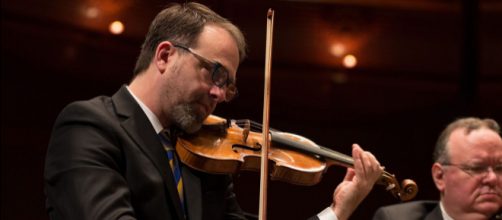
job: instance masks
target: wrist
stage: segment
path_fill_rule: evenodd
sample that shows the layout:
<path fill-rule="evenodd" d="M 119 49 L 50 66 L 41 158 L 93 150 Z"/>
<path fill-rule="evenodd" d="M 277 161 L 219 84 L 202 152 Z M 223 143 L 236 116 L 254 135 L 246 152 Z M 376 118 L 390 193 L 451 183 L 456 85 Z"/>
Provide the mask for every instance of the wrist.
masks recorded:
<path fill-rule="evenodd" d="M 337 206 L 333 204 L 332 203 L 331 208 L 332 210 L 337 217 L 338 220 L 347 220 L 350 215 L 350 213 L 346 213 L 348 212 L 344 209 L 343 205 L 339 205 Z"/>

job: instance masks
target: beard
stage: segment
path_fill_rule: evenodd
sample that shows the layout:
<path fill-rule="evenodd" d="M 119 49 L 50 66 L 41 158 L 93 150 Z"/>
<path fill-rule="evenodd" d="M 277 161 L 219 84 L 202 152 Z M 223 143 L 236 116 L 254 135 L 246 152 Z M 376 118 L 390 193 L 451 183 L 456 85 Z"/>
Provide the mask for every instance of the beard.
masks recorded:
<path fill-rule="evenodd" d="M 174 120 L 175 125 L 184 132 L 190 134 L 192 134 L 199 130 L 202 126 L 203 120 L 204 122 L 205 117 L 202 112 L 197 112 L 194 108 L 194 107 L 189 104 L 185 103 L 186 104 L 180 104 L 174 107 L 171 113 L 171 116 Z"/>

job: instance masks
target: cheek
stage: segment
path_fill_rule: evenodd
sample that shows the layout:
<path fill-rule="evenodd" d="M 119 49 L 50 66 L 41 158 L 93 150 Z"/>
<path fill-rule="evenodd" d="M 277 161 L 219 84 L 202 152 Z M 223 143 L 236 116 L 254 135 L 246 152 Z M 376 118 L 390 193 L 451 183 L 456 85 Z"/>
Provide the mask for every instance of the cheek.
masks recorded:
<path fill-rule="evenodd" d="M 475 192 L 478 187 L 478 183 L 479 182 L 474 179 L 470 178 L 452 177 L 454 178 L 451 178 L 445 182 L 445 194 L 449 194 L 449 196 L 452 196 L 460 199 L 465 198 L 462 200 L 464 200 L 469 197 Z"/>
<path fill-rule="evenodd" d="M 211 80 L 205 78 L 205 73 L 196 70 L 192 68 L 187 68 L 187 70 L 180 74 L 184 74 L 181 77 L 183 81 L 181 84 L 184 88 L 185 90 L 197 93 L 200 93 L 201 91 L 205 91 L 209 90 L 210 86 L 209 81 Z"/>
<path fill-rule="evenodd" d="M 208 95 L 208 91 L 207 87 L 199 82 L 190 82 L 183 84 L 183 88 L 179 89 L 182 90 L 182 98 L 185 103 L 196 103 L 198 104 L 203 103 L 207 104 L 209 96 Z"/>
<path fill-rule="evenodd" d="M 191 99 L 198 94 L 202 90 L 203 86 L 202 82 L 199 77 L 197 73 L 191 68 L 179 68 L 177 72 L 176 82 L 174 82 L 175 86 L 179 91 L 183 98 L 187 99 Z"/>

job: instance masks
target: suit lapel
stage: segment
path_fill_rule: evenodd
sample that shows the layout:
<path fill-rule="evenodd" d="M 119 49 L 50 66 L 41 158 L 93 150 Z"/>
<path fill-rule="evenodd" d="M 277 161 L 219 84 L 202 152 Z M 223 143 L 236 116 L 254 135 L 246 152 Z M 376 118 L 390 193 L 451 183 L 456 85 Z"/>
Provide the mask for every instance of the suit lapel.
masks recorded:
<path fill-rule="evenodd" d="M 145 114 L 124 86 L 112 97 L 112 98 L 117 114 L 125 117 L 121 125 L 125 131 L 144 153 L 153 163 L 164 180 L 164 184 L 170 196 L 169 196 L 176 208 L 179 219 L 184 219 L 184 216 L 179 197 L 177 195 L 177 190 L 174 184 L 174 178 L 172 173 L 169 169 L 169 163 L 161 142 L 153 127 Z"/>
<path fill-rule="evenodd" d="M 440 206 L 439 203 L 438 203 L 436 207 L 426 216 L 424 220 L 443 220 L 443 219 Z"/>
<path fill-rule="evenodd" d="M 426 216 L 424 220 L 443 220 L 443 218 L 441 210 L 439 203 L 438 203 L 436 207 Z M 502 214 L 500 213 L 498 213 L 490 218 L 490 220 L 493 220 L 502 219 L 502 217 L 500 217 Z"/>

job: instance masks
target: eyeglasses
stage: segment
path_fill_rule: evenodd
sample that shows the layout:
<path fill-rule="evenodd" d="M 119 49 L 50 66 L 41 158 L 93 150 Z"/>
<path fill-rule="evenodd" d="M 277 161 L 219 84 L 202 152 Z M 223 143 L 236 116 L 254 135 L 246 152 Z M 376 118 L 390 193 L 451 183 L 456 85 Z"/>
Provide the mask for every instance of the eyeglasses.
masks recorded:
<path fill-rule="evenodd" d="M 488 174 L 490 169 L 498 176 L 502 176 L 502 164 L 498 164 L 493 166 L 473 166 L 456 164 L 448 163 L 444 163 L 443 166 L 452 166 L 456 167 L 460 169 L 466 173 L 474 177 L 484 177 Z"/>
<path fill-rule="evenodd" d="M 181 45 L 177 44 L 173 44 L 174 47 L 180 48 L 190 53 L 201 62 L 204 67 L 211 72 L 211 77 L 214 84 L 220 88 L 225 89 L 225 102 L 229 102 L 233 99 L 238 95 L 238 91 L 236 86 L 234 80 L 230 79 L 228 71 L 218 62 L 215 62 L 208 59 L 195 52 L 191 48 Z"/>

